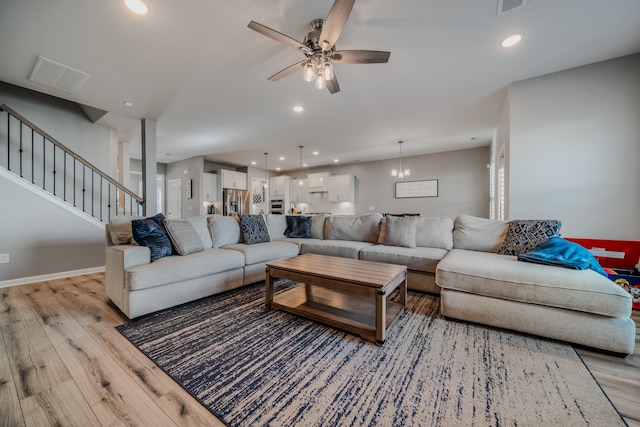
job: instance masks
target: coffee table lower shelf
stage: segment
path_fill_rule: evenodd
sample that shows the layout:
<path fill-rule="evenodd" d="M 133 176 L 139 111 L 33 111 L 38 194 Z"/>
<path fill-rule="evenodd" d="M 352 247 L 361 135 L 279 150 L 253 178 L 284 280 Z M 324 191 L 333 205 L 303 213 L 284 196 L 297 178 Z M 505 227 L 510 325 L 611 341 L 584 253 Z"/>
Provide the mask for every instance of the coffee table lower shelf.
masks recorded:
<path fill-rule="evenodd" d="M 359 335 L 364 339 L 382 345 L 385 341 L 379 342 L 376 338 L 376 299 L 364 297 L 355 298 L 351 295 L 346 295 L 323 288 L 304 284 L 296 286 L 273 296 L 273 301 L 269 304 L 271 308 L 278 309 L 340 329 Z M 386 319 L 385 330 L 391 325 L 394 320 L 404 309 L 403 305 L 394 301 L 386 300 Z"/>

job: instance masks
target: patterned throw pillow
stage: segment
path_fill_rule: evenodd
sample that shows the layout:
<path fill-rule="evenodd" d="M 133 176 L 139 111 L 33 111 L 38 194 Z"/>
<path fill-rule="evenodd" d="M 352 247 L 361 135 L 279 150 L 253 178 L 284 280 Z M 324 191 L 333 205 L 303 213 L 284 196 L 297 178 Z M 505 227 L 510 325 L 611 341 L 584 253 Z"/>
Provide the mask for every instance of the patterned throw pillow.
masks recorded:
<path fill-rule="evenodd" d="M 258 214 L 259 215 L 240 215 L 240 222 L 242 233 L 245 243 L 250 244 L 269 242 L 270 238 L 264 217 Z"/>
<path fill-rule="evenodd" d="M 187 255 L 193 253 L 202 251 L 204 247 L 202 239 L 196 231 L 194 227 L 189 221 L 171 220 L 165 220 L 164 223 L 167 233 L 176 251 L 179 255 Z"/>
<path fill-rule="evenodd" d="M 133 238 L 139 245 L 149 247 L 151 254 L 151 262 L 164 257 L 169 256 L 173 253 L 171 242 L 163 226 L 158 223 L 160 218 L 165 219 L 161 213 L 153 217 L 139 220 L 131 220 Z"/>
<path fill-rule="evenodd" d="M 387 216 L 386 219 L 387 226 L 385 244 L 391 246 L 397 246 L 415 248 L 416 246 L 416 229 L 419 218 L 414 216 L 399 217 L 391 216 Z"/>
<path fill-rule="evenodd" d="M 309 216 L 286 216 L 287 227 L 284 233 L 285 236 L 291 238 L 311 238 L 311 232 L 312 218 Z"/>
<path fill-rule="evenodd" d="M 553 236 L 558 236 L 561 226 L 561 221 L 557 220 L 512 220 L 509 225 L 508 231 L 502 246 L 498 251 L 498 254 L 507 255 L 513 255 L 517 256 L 527 252 L 545 242 Z"/>

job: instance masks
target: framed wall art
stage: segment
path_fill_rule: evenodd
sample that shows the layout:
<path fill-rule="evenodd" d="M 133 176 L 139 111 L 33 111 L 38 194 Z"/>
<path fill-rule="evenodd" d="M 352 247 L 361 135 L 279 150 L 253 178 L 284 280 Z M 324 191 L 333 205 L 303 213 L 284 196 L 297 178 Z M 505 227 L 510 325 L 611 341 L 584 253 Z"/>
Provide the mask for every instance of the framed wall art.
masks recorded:
<path fill-rule="evenodd" d="M 433 197 L 438 197 L 438 179 L 433 179 L 431 180 L 407 181 L 400 181 L 395 183 L 395 198 L 410 198 Z"/>

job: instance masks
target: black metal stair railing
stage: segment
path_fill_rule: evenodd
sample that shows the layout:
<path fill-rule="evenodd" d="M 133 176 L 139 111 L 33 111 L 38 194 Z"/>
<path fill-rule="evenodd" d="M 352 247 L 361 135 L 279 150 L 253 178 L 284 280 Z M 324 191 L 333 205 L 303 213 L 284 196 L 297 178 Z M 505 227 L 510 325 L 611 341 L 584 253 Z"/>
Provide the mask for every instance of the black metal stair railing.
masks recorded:
<path fill-rule="evenodd" d="M 143 199 L 125 187 L 58 141 L 27 119 L 3 103 L 0 108 L 0 122 L 5 122 L 0 127 L 0 143 L 4 145 L 0 151 L 0 166 L 99 220 L 105 222 L 118 215 L 142 215 Z"/>

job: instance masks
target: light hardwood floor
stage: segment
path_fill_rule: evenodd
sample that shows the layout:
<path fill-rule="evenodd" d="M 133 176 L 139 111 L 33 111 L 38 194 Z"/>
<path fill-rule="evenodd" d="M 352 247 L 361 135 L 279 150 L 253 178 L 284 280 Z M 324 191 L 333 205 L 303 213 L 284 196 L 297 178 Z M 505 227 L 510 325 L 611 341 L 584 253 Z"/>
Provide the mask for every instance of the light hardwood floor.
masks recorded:
<path fill-rule="evenodd" d="M 219 426 L 223 424 L 158 368 L 116 331 L 115 326 L 128 321 L 108 300 L 104 291 L 104 274 L 101 273 L 0 289 L 0 426 L 95 426 L 99 425 L 162 426 Z M 623 358 L 579 348 L 579 353 L 611 400 L 631 426 L 640 426 L 640 331 L 639 327 L 635 354 Z M 640 327 L 640 313 L 634 311 L 635 324 Z"/>

